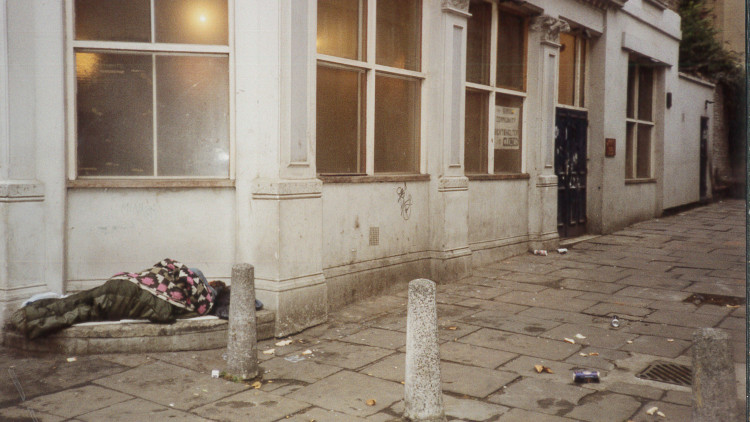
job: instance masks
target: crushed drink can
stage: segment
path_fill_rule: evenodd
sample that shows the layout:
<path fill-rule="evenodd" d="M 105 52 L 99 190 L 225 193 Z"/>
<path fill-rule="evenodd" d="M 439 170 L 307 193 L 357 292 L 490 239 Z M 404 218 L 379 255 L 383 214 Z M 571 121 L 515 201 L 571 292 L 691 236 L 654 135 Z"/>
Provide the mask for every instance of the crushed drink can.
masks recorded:
<path fill-rule="evenodd" d="M 535 250 L 533 251 L 534 255 L 545 256 L 549 255 L 548 254 L 546 250 Z"/>
<path fill-rule="evenodd" d="M 599 372 L 594 370 L 574 370 L 574 383 L 600 383 Z"/>

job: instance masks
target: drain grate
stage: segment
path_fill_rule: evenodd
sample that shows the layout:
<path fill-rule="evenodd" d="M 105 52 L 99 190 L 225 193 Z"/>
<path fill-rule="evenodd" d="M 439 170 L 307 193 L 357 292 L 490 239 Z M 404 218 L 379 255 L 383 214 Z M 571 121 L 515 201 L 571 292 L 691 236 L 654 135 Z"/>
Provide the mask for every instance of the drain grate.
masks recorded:
<path fill-rule="evenodd" d="M 656 361 L 652 363 L 645 369 L 636 375 L 638 378 L 684 386 L 690 386 L 692 383 L 692 371 L 691 367 L 684 365 L 661 361 Z"/>

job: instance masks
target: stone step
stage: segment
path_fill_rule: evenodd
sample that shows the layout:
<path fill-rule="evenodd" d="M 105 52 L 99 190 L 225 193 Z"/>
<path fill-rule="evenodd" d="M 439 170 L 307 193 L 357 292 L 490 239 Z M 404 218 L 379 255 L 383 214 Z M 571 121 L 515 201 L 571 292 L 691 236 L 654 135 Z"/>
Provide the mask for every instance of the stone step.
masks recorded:
<path fill-rule="evenodd" d="M 17 350 L 74 355 L 81 355 L 115 353 L 138 353 L 217 349 L 227 347 L 228 321 L 211 316 L 180 320 L 172 324 L 156 324 L 145 321 L 134 321 L 98 322 L 78 324 L 51 335 L 31 340 L 12 330 L 6 330 L 3 334 L 3 345 Z M 257 331 L 257 340 L 272 339 L 274 332 L 275 312 L 268 310 L 256 311 Z"/>

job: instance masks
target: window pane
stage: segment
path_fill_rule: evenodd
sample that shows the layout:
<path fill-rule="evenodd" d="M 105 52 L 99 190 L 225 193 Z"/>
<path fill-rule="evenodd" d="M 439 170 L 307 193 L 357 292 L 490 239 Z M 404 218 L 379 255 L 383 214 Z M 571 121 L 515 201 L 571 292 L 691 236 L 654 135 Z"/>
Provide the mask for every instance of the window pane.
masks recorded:
<path fill-rule="evenodd" d="M 318 0 L 318 11 L 317 20 L 318 24 L 317 35 L 317 53 L 357 60 L 365 60 L 364 48 L 365 44 L 366 22 L 363 0 Z"/>
<path fill-rule="evenodd" d="M 499 17 L 498 34 L 497 77 L 497 86 L 508 88 L 519 90 L 524 90 L 525 56 L 525 25 L 523 17 L 505 13 L 500 13 Z"/>
<path fill-rule="evenodd" d="M 82 176 L 153 176 L 152 63 L 151 55 L 140 54 L 110 54 L 87 52 L 79 52 L 75 54 L 77 83 L 77 143 L 78 174 Z"/>
<path fill-rule="evenodd" d="M 154 0 L 156 28 L 156 42 L 170 43 L 228 45 L 228 17 L 227 0 Z"/>
<path fill-rule="evenodd" d="M 637 145 L 637 162 L 636 177 L 641 178 L 647 178 L 651 177 L 651 158 L 650 154 L 651 150 L 651 126 L 648 125 L 638 124 L 637 137 L 638 138 Z"/>
<path fill-rule="evenodd" d="M 75 39 L 80 40 L 151 42 L 150 4 L 149 0 L 75 0 Z"/>
<path fill-rule="evenodd" d="M 635 100 L 636 78 L 636 65 L 631 61 L 628 68 L 627 93 L 627 105 L 626 118 L 636 118 L 635 113 Z"/>
<path fill-rule="evenodd" d="M 635 141 L 635 124 L 630 122 L 626 123 L 626 145 L 625 168 L 625 177 L 630 179 L 635 177 L 634 167 Z"/>
<path fill-rule="evenodd" d="M 652 120 L 653 80 L 653 69 L 646 67 L 639 67 L 638 101 L 638 119 L 650 121 Z"/>
<path fill-rule="evenodd" d="M 375 172 L 402 172 L 415 173 L 419 171 L 419 81 L 381 75 L 377 75 L 375 90 L 375 120 L 374 124 L 375 136 L 374 168 Z"/>
<path fill-rule="evenodd" d="M 559 104 L 574 105 L 576 65 L 576 39 L 573 35 L 565 33 L 560 33 L 560 41 L 561 45 L 559 59 L 559 73 L 558 100 Z"/>
<path fill-rule="evenodd" d="M 196 56 L 164 56 L 156 56 L 158 128 L 157 137 L 158 176 L 203 176 L 228 177 L 229 143 L 228 57 Z"/>
<path fill-rule="evenodd" d="M 365 173 L 364 119 L 365 99 L 364 93 L 365 83 L 365 71 L 343 69 L 319 66 L 317 73 L 317 91 L 316 156 L 317 172 L 322 173 Z"/>
<path fill-rule="evenodd" d="M 489 94 L 475 91 L 467 90 L 466 95 L 465 138 L 465 173 L 487 173 L 488 160 L 487 159 L 487 150 L 488 108 Z"/>
<path fill-rule="evenodd" d="M 499 95 L 496 95 L 495 120 L 494 149 L 494 169 L 495 173 L 509 172 L 516 173 L 521 173 L 521 146 L 522 134 L 521 132 L 523 99 L 516 97 Z"/>
<path fill-rule="evenodd" d="M 490 36 L 491 30 L 492 8 L 491 4 L 481 1 L 474 0 L 470 3 L 469 12 L 472 16 L 468 19 L 467 36 L 467 81 L 476 83 L 489 84 L 490 53 Z"/>
<path fill-rule="evenodd" d="M 377 64 L 417 71 L 420 71 L 421 17 L 421 2 L 417 0 L 378 0 L 377 5 L 377 18 L 376 60 Z"/>

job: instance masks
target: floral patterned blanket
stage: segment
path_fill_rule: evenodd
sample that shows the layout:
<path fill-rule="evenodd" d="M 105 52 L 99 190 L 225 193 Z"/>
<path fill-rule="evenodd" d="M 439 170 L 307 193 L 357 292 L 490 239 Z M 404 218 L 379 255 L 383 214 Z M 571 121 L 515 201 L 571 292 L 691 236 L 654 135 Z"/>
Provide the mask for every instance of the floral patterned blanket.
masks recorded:
<path fill-rule="evenodd" d="M 110 279 L 127 280 L 134 283 L 143 289 L 168 302 L 173 305 L 204 315 L 208 313 L 214 300 L 208 288 L 193 271 L 183 264 L 173 259 L 166 258 L 149 268 L 138 273 L 120 273 L 115 275 Z"/>

